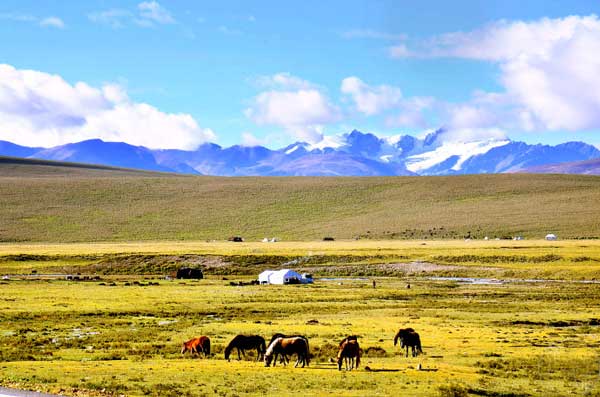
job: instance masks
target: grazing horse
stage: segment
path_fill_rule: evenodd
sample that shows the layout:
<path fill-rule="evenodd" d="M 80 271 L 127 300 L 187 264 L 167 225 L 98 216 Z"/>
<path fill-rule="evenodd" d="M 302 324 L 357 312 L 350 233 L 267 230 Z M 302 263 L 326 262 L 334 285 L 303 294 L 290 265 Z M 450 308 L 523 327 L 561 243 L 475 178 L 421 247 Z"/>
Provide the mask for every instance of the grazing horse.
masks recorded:
<path fill-rule="evenodd" d="M 354 368 L 358 368 L 360 363 L 360 348 L 357 339 L 350 339 L 346 338 L 340 345 L 340 347 L 337 358 L 338 370 L 341 370 L 343 360 L 346 365 L 346 370 L 350 370 Z M 356 360 L 356 366 L 355 363 L 355 358 Z"/>
<path fill-rule="evenodd" d="M 224 356 L 225 354 L 225 359 L 229 361 L 231 352 L 236 347 L 238 354 L 238 360 L 241 360 L 240 351 L 245 357 L 245 350 L 257 349 L 257 361 L 263 359 L 266 348 L 266 344 L 265 339 L 260 336 L 256 335 L 238 335 L 233 338 L 225 349 Z"/>
<path fill-rule="evenodd" d="M 303 367 L 309 364 L 309 354 L 308 341 L 303 337 L 292 337 L 288 338 L 278 337 L 268 347 L 264 357 L 265 366 L 269 367 L 272 361 L 274 367 L 276 362 L 272 360 L 279 354 L 286 356 L 289 355 L 297 354 L 297 360 L 294 367 L 296 367 L 301 363 Z"/>
<path fill-rule="evenodd" d="M 339 347 L 341 348 L 344 343 L 351 340 L 357 341 L 358 340 L 358 336 L 356 335 L 350 335 L 345 338 L 340 342 Z"/>
<path fill-rule="evenodd" d="M 287 335 L 280 333 L 275 333 L 272 337 L 268 345 L 266 346 L 270 346 L 277 338 L 289 338 L 298 337 L 302 338 L 306 340 L 307 348 L 309 350 L 308 339 L 306 336 L 302 335 Z M 280 354 L 280 362 L 285 365 L 289 362 L 289 358 L 284 353 Z M 280 353 L 275 353 L 274 357 L 276 362 L 278 354 Z M 275 362 L 273 365 L 275 366 Z"/>
<path fill-rule="evenodd" d="M 415 357 L 420 353 L 423 354 L 420 337 L 418 333 L 414 329 L 410 328 L 400 329 L 395 336 L 394 341 L 394 346 L 396 346 L 399 338 L 401 343 L 401 348 L 406 348 L 406 357 L 408 357 L 408 350 L 410 346 L 412 350 L 412 356 Z"/>
<path fill-rule="evenodd" d="M 210 339 L 206 336 L 200 336 L 202 337 L 192 339 L 183 343 L 181 352 L 182 356 L 186 351 L 190 351 L 191 355 L 197 354 L 198 356 L 202 352 L 204 355 L 204 357 L 208 357 L 210 354 Z"/>

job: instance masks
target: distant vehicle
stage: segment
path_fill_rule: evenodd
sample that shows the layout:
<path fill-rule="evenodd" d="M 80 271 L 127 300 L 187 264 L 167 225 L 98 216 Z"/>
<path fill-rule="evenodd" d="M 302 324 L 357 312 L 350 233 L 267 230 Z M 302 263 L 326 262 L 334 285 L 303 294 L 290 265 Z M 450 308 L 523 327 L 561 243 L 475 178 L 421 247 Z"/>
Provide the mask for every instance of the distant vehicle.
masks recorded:
<path fill-rule="evenodd" d="M 557 236 L 554 234 L 550 233 L 545 236 L 545 240 L 552 241 L 557 240 Z"/>
<path fill-rule="evenodd" d="M 228 241 L 237 242 L 244 242 L 244 238 L 240 236 L 233 236 L 228 238 Z"/>
<path fill-rule="evenodd" d="M 334 237 L 326 236 L 327 237 L 323 237 L 323 241 L 333 241 L 335 240 Z"/>

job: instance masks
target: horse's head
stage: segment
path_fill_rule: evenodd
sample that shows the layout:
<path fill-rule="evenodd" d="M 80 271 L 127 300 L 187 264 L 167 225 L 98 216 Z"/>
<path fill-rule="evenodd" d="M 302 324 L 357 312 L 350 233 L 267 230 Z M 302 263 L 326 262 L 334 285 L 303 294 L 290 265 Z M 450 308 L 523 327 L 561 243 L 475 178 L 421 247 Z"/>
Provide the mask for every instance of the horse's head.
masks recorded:
<path fill-rule="evenodd" d="M 229 361 L 230 359 L 230 355 L 232 348 L 229 346 L 228 345 L 225 349 L 224 354 L 224 358 Z"/>
<path fill-rule="evenodd" d="M 269 352 L 268 352 L 264 355 L 264 359 L 265 367 L 269 367 L 270 366 L 273 359 L 273 354 L 269 354 Z"/>

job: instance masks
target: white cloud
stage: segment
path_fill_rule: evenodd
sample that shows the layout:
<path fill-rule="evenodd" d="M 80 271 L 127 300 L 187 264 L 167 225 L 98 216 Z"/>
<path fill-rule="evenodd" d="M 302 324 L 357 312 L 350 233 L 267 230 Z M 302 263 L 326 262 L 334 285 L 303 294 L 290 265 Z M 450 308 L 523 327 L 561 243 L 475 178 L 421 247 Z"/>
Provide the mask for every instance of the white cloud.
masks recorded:
<path fill-rule="evenodd" d="M 357 77 L 347 77 L 342 81 L 341 88 L 342 93 L 350 95 L 355 104 L 357 110 L 362 113 L 369 116 L 377 114 L 394 107 L 398 106 L 401 102 L 402 98 L 402 94 L 400 89 L 396 87 L 386 85 L 370 86 Z"/>
<path fill-rule="evenodd" d="M 408 36 L 404 34 L 396 34 L 385 32 L 378 31 L 370 29 L 355 29 L 353 30 L 349 30 L 341 33 L 340 36 L 347 39 L 369 39 L 392 40 L 405 40 Z"/>
<path fill-rule="evenodd" d="M 62 29 L 66 28 L 63 20 L 57 17 L 51 16 L 52 17 L 47 17 L 41 20 L 40 22 L 40 26 L 45 27 L 52 27 Z"/>
<path fill-rule="evenodd" d="M 226 26 L 222 25 L 218 27 L 218 31 L 226 35 L 231 35 L 233 36 L 240 35 L 243 33 L 239 30 L 230 28 Z"/>
<path fill-rule="evenodd" d="M 500 81 L 506 91 L 500 94 L 511 103 L 504 101 L 497 106 L 491 103 L 471 109 L 465 107 L 455 114 L 455 122 L 464 126 L 470 120 L 477 124 L 489 124 L 488 120 L 501 118 L 493 115 L 499 110 L 505 114 L 498 122 L 502 124 L 517 125 L 522 129 L 539 131 L 558 130 L 592 130 L 600 128 L 600 56 L 600 21 L 596 15 L 582 17 L 578 16 L 552 19 L 546 18 L 535 21 L 500 21 L 470 32 L 458 32 L 441 35 L 421 44 L 417 50 L 407 51 L 408 56 L 435 57 L 455 57 L 493 62 L 499 65 L 501 73 Z"/>
<path fill-rule="evenodd" d="M 193 117 L 188 114 L 165 113 L 148 104 L 133 102 L 122 87 L 112 84 L 97 88 L 82 82 L 70 84 L 59 76 L 31 70 L 20 70 L 5 64 L 0 64 L 0 138 L 19 144 L 33 146 L 51 146 L 95 138 L 111 141 L 119 141 L 155 148 L 193 149 L 203 142 L 215 139 L 215 134 L 209 129 L 199 127 Z"/>
<path fill-rule="evenodd" d="M 170 13 L 170 12 L 163 7 L 156 1 L 145 1 L 138 4 L 138 8 L 140 16 L 142 22 L 147 23 L 167 24 L 171 24 L 175 23 L 175 20 Z"/>
<path fill-rule="evenodd" d="M 297 138 L 311 143 L 320 141 L 323 136 L 323 126 L 339 120 L 339 109 L 333 105 L 320 89 L 312 87 L 297 86 L 301 80 L 288 74 L 279 74 L 271 77 L 268 81 L 273 82 L 283 88 L 279 90 L 274 89 L 262 92 L 252 99 L 250 106 L 245 111 L 246 116 L 259 125 L 273 125 L 282 127 L 290 134 Z M 289 89 L 293 86 L 297 89 Z"/>
<path fill-rule="evenodd" d="M 133 17 L 133 13 L 127 10 L 123 9 L 108 9 L 110 10 L 101 11 L 88 14 L 88 17 L 91 21 L 96 23 L 108 25 L 114 29 L 118 29 L 123 27 L 127 21 Z"/>
<path fill-rule="evenodd" d="M 388 50 L 390 57 L 395 58 L 401 58 L 410 57 L 413 55 L 412 53 L 405 44 L 397 44 L 397 45 L 390 47 Z"/>
<path fill-rule="evenodd" d="M 264 140 L 259 138 L 248 132 L 243 132 L 242 135 L 242 146 L 252 147 L 257 146 L 261 146 L 265 144 Z"/>
<path fill-rule="evenodd" d="M 63 20 L 55 16 L 50 16 L 43 18 L 39 18 L 35 16 L 29 14 L 13 13 L 0 13 L 0 20 L 6 20 L 16 22 L 34 23 L 38 25 L 44 27 L 52 27 L 61 29 L 65 28 L 65 24 Z"/>
<path fill-rule="evenodd" d="M 316 85 L 308 81 L 292 75 L 287 72 L 282 72 L 273 75 L 267 76 L 260 76 L 252 81 L 259 87 L 262 88 L 289 89 L 303 89 L 316 88 Z"/>
<path fill-rule="evenodd" d="M 134 24 L 143 27 L 152 27 L 156 25 L 173 24 L 177 22 L 168 10 L 155 1 L 146 1 L 138 3 L 137 10 L 131 10 L 119 8 L 114 8 L 102 11 L 93 12 L 88 15 L 88 19 L 95 23 L 107 25 L 114 29 L 122 28 L 128 24 Z"/>
<path fill-rule="evenodd" d="M 38 18 L 28 14 L 14 13 L 0 13 L 0 20 L 6 20 L 18 22 L 35 22 L 39 19 Z"/>

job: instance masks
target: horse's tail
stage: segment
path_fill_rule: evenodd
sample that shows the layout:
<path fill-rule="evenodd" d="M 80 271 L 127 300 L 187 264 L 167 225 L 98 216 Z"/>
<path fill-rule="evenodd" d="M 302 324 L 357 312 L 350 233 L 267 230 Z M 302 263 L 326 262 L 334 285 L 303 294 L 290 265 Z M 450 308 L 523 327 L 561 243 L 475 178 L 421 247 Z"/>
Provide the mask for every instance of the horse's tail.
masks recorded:
<path fill-rule="evenodd" d="M 358 368 L 360 364 L 361 351 L 360 347 L 357 352 L 356 359 L 356 368 Z"/>
<path fill-rule="evenodd" d="M 209 338 L 206 338 L 205 343 L 203 347 L 204 352 L 205 356 L 206 357 L 210 356 L 211 350 L 211 343 Z"/>
<path fill-rule="evenodd" d="M 264 356 L 264 352 L 265 353 L 267 348 L 265 339 L 261 337 L 260 342 L 260 346 L 261 352 Z"/>
<path fill-rule="evenodd" d="M 310 360 L 310 356 L 309 343 L 307 338 L 304 338 L 305 342 L 305 358 L 306 364 L 308 367 Z"/>
<path fill-rule="evenodd" d="M 399 338 L 400 336 L 400 332 L 399 332 L 395 335 L 394 340 L 394 346 L 396 346 Z"/>
<path fill-rule="evenodd" d="M 419 353 L 424 354 L 422 348 L 420 337 L 419 337 L 417 333 L 417 349 Z"/>

